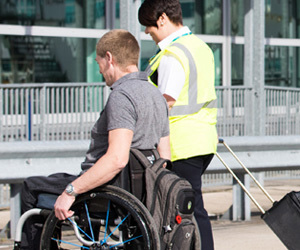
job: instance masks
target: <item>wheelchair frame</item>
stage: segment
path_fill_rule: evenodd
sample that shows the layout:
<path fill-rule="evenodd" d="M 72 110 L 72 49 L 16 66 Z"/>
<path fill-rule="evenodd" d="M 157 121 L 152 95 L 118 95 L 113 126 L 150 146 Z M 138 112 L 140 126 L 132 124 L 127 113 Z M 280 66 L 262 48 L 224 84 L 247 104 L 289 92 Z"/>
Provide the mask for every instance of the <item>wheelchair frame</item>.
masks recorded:
<path fill-rule="evenodd" d="M 47 218 L 43 227 L 40 244 L 40 249 L 46 250 L 55 249 L 65 249 L 69 246 L 79 249 L 144 249 L 153 250 L 160 250 L 160 243 L 159 236 L 152 217 L 147 209 L 140 200 L 130 193 L 118 187 L 109 185 L 105 185 L 81 195 L 77 197 L 71 209 L 75 212 L 73 217 L 63 221 L 59 221 L 55 216 L 54 211 L 38 208 L 31 209 L 22 215 L 18 223 L 17 228 L 14 247 L 15 250 L 20 249 L 21 236 L 24 223 L 30 216 L 37 215 L 43 216 Z M 71 239 L 68 243 L 64 238 Z M 75 235 L 70 237 L 70 233 Z M 100 231 L 104 226 L 104 230 Z"/>

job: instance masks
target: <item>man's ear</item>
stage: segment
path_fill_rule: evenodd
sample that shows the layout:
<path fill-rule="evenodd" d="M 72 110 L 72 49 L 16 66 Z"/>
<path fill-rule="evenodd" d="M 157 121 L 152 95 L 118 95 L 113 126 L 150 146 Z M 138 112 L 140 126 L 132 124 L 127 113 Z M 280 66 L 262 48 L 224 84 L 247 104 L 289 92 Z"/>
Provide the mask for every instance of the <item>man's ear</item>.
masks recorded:
<path fill-rule="evenodd" d="M 112 63 L 113 59 L 113 57 L 111 53 L 112 52 L 107 51 L 105 56 L 106 56 L 107 61 L 110 63 Z"/>
<path fill-rule="evenodd" d="M 158 28 L 161 27 L 165 26 L 168 22 L 170 22 L 169 18 L 164 11 L 161 16 L 158 18 L 157 22 L 157 26 Z"/>

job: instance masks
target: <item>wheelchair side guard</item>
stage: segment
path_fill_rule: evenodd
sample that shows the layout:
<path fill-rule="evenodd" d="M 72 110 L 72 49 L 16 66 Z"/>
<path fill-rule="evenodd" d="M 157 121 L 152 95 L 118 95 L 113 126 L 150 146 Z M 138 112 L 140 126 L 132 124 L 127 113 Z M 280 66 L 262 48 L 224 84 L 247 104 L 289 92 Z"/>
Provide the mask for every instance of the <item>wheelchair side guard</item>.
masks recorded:
<path fill-rule="evenodd" d="M 32 216 L 35 215 L 39 215 L 45 218 L 50 214 L 52 209 L 54 208 L 54 204 L 58 196 L 59 195 L 50 194 L 46 193 L 42 193 L 38 195 L 38 197 L 37 208 L 29 209 L 31 210 L 26 211 L 20 218 L 17 225 L 15 238 L 14 243 L 14 250 L 16 250 L 20 249 L 20 248 L 22 233 L 23 226 L 27 219 Z"/>
<path fill-rule="evenodd" d="M 52 211 L 39 208 L 34 208 L 25 212 L 20 218 L 17 224 L 16 233 L 14 243 L 14 250 L 16 250 L 20 249 L 20 248 L 22 233 L 23 226 L 27 219 L 32 216 L 35 215 L 40 215 L 44 217 L 47 217 L 50 213 Z"/>

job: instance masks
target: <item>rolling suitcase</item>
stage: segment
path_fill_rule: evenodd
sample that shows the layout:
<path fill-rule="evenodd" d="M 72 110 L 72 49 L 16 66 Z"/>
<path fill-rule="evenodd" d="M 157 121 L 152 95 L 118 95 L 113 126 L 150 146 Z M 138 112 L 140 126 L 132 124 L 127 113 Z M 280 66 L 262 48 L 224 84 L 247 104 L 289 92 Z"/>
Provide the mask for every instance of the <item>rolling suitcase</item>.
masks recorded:
<path fill-rule="evenodd" d="M 260 211 L 262 213 L 261 217 L 265 222 L 272 230 L 282 242 L 289 250 L 300 250 L 300 192 L 293 191 L 287 194 L 279 201 L 274 201 L 272 197 L 268 193 L 261 185 L 252 174 L 249 170 L 239 159 L 229 146 L 225 143 L 223 139 L 219 139 L 219 143 L 223 144 L 233 156 L 249 175 L 271 202 L 272 206 L 269 210 L 265 211 L 259 204 L 231 169 L 224 161 L 217 152 L 216 155 L 223 164 L 256 206 Z"/>

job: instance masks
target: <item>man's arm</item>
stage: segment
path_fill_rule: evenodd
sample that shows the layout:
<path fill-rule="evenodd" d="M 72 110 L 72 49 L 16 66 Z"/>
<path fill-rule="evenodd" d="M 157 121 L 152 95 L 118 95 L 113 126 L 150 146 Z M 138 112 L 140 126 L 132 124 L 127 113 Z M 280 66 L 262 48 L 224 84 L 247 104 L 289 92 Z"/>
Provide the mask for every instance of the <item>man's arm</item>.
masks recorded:
<path fill-rule="evenodd" d="M 159 143 L 157 149 L 159 153 L 161 158 L 168 159 L 170 160 L 171 159 L 170 144 L 170 140 L 169 136 L 166 136 L 161 138 Z"/>
<path fill-rule="evenodd" d="M 94 188 L 102 185 L 113 179 L 127 164 L 129 159 L 129 154 L 133 136 L 133 131 L 128 129 L 117 129 L 109 131 L 109 139 L 108 140 L 109 144 L 108 149 L 105 155 L 98 160 L 89 170 L 72 182 L 75 192 L 79 194 L 84 193 Z M 75 197 L 69 195 L 63 192 L 58 198 L 54 206 L 55 210 L 55 214 L 58 219 L 62 220 L 67 218 L 73 215 L 73 211 L 69 210 L 75 199 Z"/>
<path fill-rule="evenodd" d="M 163 94 L 163 95 L 166 100 L 169 110 L 169 112 L 175 103 L 177 101 L 172 97 L 166 94 Z"/>

